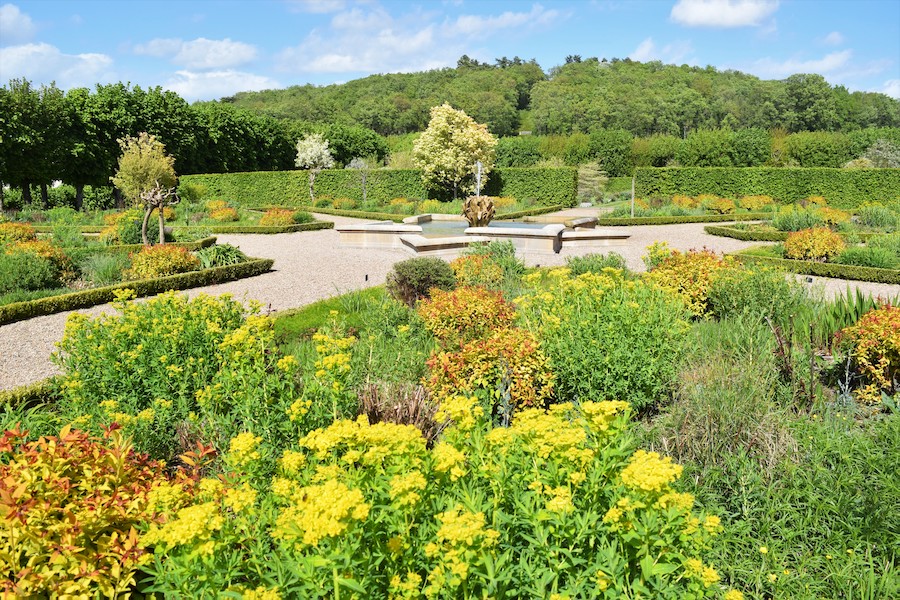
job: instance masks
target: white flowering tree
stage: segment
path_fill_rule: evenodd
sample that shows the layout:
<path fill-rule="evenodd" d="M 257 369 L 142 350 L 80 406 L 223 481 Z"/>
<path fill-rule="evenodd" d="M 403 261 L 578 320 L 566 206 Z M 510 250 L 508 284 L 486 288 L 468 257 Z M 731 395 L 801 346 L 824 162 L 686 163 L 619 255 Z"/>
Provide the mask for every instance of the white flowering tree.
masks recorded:
<path fill-rule="evenodd" d="M 470 192 L 474 190 L 474 177 L 477 161 L 482 162 L 482 177 L 486 179 L 494 164 L 497 139 L 488 131 L 486 126 L 478 123 L 464 112 L 453 108 L 448 104 L 431 108 L 431 118 L 428 127 L 415 143 L 413 150 L 413 161 L 417 168 L 421 169 L 423 181 L 427 187 L 452 187 L 454 200 L 458 197 L 459 191 Z"/>
<path fill-rule="evenodd" d="M 311 202 L 315 202 L 314 195 L 314 183 L 316 175 L 323 169 L 332 168 L 335 163 L 328 146 L 328 140 L 321 134 L 316 133 L 308 135 L 298 141 L 296 146 L 297 154 L 295 161 L 295 165 L 299 168 L 309 170 L 309 190 Z"/>

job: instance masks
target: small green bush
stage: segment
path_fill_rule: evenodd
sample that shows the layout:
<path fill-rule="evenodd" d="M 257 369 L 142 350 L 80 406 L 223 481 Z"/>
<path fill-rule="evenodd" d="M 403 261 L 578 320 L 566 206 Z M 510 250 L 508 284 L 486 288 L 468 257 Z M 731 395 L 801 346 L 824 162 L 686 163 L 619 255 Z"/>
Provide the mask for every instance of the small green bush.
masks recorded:
<path fill-rule="evenodd" d="M 114 284 L 123 280 L 123 272 L 130 266 L 130 262 L 125 254 L 117 253 L 97 253 L 88 256 L 81 264 L 81 270 L 84 278 L 95 286 L 104 286 Z"/>
<path fill-rule="evenodd" d="M 45 288 L 56 288 L 61 286 L 60 272 L 51 259 L 31 252 L 17 252 L 8 254 L 0 252 L 0 295 L 18 291 L 26 291 L 39 290 Z"/>
<path fill-rule="evenodd" d="M 857 212 L 857 214 L 860 224 L 868 227 L 892 230 L 897 227 L 898 220 L 898 216 L 892 211 L 886 207 L 878 204 L 871 204 L 861 207 Z"/>
<path fill-rule="evenodd" d="M 221 244 L 212 246 L 198 250 L 193 254 L 199 259 L 201 268 L 208 268 L 238 264 L 247 260 L 247 256 L 238 248 L 229 244 Z"/>
<path fill-rule="evenodd" d="M 619 269 L 623 271 L 627 271 L 627 267 L 625 259 L 620 254 L 613 252 L 606 254 L 589 254 L 581 256 L 571 256 L 566 258 L 566 266 L 570 269 L 573 276 L 577 276 L 586 273 L 601 274 L 604 269 L 611 268 Z"/>
<path fill-rule="evenodd" d="M 708 294 L 708 305 L 710 314 L 719 319 L 733 318 L 742 321 L 762 321 L 767 318 L 780 325 L 786 325 L 806 300 L 806 290 L 793 280 L 788 280 L 782 271 L 765 267 L 729 269 L 713 278 Z"/>
<path fill-rule="evenodd" d="M 393 298 L 412 307 L 418 299 L 429 297 L 429 290 L 436 287 L 443 290 L 450 290 L 454 288 L 456 283 L 454 272 L 448 263 L 436 257 L 418 257 L 396 263 L 392 271 L 387 275 L 386 284 L 387 289 Z"/>
<path fill-rule="evenodd" d="M 867 240 L 867 246 L 887 249 L 900 259 L 900 232 L 897 233 L 873 236 Z"/>
<path fill-rule="evenodd" d="M 869 267 L 888 269 L 897 269 L 900 264 L 900 260 L 894 252 L 886 248 L 868 246 L 866 247 L 855 246 L 847 248 L 831 261 L 840 264 Z"/>
<path fill-rule="evenodd" d="M 780 231 L 787 232 L 793 232 L 823 226 L 823 221 L 819 215 L 813 211 L 799 208 L 789 207 L 776 212 L 772 220 L 772 226 Z"/>
<path fill-rule="evenodd" d="M 127 274 L 128 279 L 142 279 L 155 278 L 197 270 L 200 266 L 200 261 L 185 248 L 168 245 L 147 246 L 131 256 L 132 265 Z"/>

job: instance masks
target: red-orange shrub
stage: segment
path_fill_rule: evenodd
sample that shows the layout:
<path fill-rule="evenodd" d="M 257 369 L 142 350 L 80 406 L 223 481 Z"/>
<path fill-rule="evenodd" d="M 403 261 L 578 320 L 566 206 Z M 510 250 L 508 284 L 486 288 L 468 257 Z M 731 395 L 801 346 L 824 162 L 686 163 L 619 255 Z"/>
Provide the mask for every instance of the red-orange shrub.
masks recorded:
<path fill-rule="evenodd" d="M 448 292 L 437 288 L 432 289 L 430 298 L 418 302 L 417 312 L 422 318 L 426 327 L 444 347 L 455 346 L 479 338 L 487 336 L 491 330 L 510 327 L 515 316 L 515 308 L 504 299 L 501 293 L 478 287 L 462 286 Z"/>

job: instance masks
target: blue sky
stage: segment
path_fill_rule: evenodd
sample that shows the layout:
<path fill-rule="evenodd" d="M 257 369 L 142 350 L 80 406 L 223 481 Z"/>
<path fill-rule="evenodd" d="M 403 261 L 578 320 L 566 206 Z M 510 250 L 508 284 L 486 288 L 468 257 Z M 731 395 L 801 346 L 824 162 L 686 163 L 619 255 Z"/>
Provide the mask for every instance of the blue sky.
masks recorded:
<path fill-rule="evenodd" d="M 453 66 L 462 54 L 490 63 L 500 56 L 534 58 L 547 70 L 563 62 L 567 55 L 630 58 L 746 71 L 765 79 L 782 79 L 797 72 L 815 72 L 852 90 L 880 91 L 900 99 L 900 0 L 694 0 L 618 1 L 586 0 L 527 2 L 492 0 L 389 1 L 385 0 L 260 0 L 248 1 L 112 0 L 98 1 L 19 0 L 0 4 L 0 82 L 23 76 L 40 85 L 54 81 L 63 88 L 122 81 L 146 87 L 159 85 L 177 92 L 189 100 L 214 99 L 240 91 L 342 82 L 374 73 L 405 72 Z"/>

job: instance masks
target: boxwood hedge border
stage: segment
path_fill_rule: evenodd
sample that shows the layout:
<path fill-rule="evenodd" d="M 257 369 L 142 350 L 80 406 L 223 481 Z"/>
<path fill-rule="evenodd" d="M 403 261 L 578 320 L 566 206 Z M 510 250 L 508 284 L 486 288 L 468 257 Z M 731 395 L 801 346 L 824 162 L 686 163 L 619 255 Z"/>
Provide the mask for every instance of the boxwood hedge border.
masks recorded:
<path fill-rule="evenodd" d="M 599 217 L 596 225 L 607 226 L 657 225 L 723 222 L 755 221 L 760 220 L 768 220 L 772 219 L 772 213 L 744 213 L 742 214 L 669 216 L 647 217 Z"/>
<path fill-rule="evenodd" d="M 173 232 L 204 231 L 217 234 L 277 234 L 319 230 L 333 228 L 333 223 L 326 221 L 314 221 L 309 223 L 295 224 L 283 226 L 235 225 L 191 226 L 181 226 L 175 225 L 171 226 Z M 82 234 L 88 233 L 98 233 L 104 228 L 95 226 L 80 226 L 79 229 Z M 34 226 L 35 232 L 44 233 L 52 232 L 52 226 Z M 192 242 L 184 242 L 181 244 L 194 243 Z M 177 245 L 177 242 L 170 242 Z"/>
<path fill-rule="evenodd" d="M 61 376 L 53 376 L 33 383 L 6 390 L 0 390 L 0 406 L 6 405 L 14 407 L 22 405 L 26 407 L 41 403 L 53 403 L 58 399 L 59 389 L 61 383 L 63 379 Z"/>
<path fill-rule="evenodd" d="M 889 284 L 900 284 L 900 270 L 817 262 L 786 259 L 752 255 L 739 252 L 730 254 L 743 263 L 760 264 L 776 267 L 789 272 L 806 275 Z"/>
<path fill-rule="evenodd" d="M 413 215 L 338 209 L 303 206 L 298 209 L 309 212 L 335 216 L 341 216 L 382 221 L 392 221 L 398 223 Z M 563 205 L 555 205 L 551 206 L 542 206 L 514 212 L 499 214 L 495 215 L 495 219 L 513 219 L 528 216 L 534 216 L 564 210 L 570 207 Z M 274 206 L 272 207 L 256 207 L 251 210 L 259 210 L 263 211 L 272 208 L 285 208 Z"/>
<path fill-rule="evenodd" d="M 118 291 L 125 289 L 133 289 L 139 298 L 171 290 L 180 290 L 211 285 L 258 275 L 269 271 L 274 263 L 273 259 L 251 259 L 246 262 L 157 278 L 131 281 L 108 286 L 0 306 L 0 325 L 11 323 L 36 317 L 108 303 L 114 300 Z"/>
<path fill-rule="evenodd" d="M 785 241 L 791 232 L 773 231 L 751 231 L 738 229 L 725 226 L 708 226 L 704 228 L 707 234 L 723 237 L 728 237 L 744 241 L 764 241 L 781 242 Z M 853 235 L 864 241 L 878 234 L 872 233 L 859 233 Z"/>

